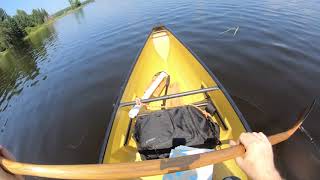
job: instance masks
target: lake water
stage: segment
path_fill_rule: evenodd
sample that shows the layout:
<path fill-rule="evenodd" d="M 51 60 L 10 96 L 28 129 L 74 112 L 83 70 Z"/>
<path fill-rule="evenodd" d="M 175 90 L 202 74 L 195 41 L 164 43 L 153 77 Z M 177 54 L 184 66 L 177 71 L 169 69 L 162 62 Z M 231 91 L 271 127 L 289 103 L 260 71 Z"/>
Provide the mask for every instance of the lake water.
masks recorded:
<path fill-rule="evenodd" d="M 161 23 L 169 28 L 199 56 L 216 75 L 237 103 L 253 130 L 270 134 L 282 131 L 291 126 L 299 112 L 316 97 L 320 95 L 320 8 L 319 1 L 314 0 L 306 1 L 301 0 L 267 1 L 246 0 L 242 1 L 204 0 L 149 1 L 135 0 L 129 2 L 97 0 L 82 9 L 66 16 L 40 31 L 29 39 L 26 44 L 0 58 L 0 143 L 8 147 L 16 156 L 18 160 L 35 163 L 62 164 L 93 163 L 97 162 L 100 148 L 116 97 L 125 78 L 138 52 L 152 27 Z M 276 166 L 281 170 L 282 176 L 288 179 L 318 179 L 320 175 L 320 153 L 319 149 L 320 131 L 320 114 L 316 112 L 303 125 L 305 131 L 300 131 L 289 140 L 275 147 Z"/>

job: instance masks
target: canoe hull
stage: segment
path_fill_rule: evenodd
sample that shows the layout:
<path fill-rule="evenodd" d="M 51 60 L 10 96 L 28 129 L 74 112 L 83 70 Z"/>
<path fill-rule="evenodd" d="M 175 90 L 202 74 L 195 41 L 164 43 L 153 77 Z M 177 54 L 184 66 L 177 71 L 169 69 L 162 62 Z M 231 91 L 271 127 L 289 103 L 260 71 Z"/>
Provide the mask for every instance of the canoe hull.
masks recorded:
<path fill-rule="evenodd" d="M 206 99 L 208 95 L 220 114 L 216 117 L 217 121 L 223 121 L 227 127 L 221 129 L 221 137 L 222 141 L 230 139 L 237 139 L 242 132 L 250 131 L 250 128 L 235 104 L 221 84 L 210 70 L 184 44 L 175 37 L 171 31 L 163 27 L 157 27 L 152 30 L 147 39 L 143 47 L 138 55 L 122 88 L 113 112 L 109 126 L 106 132 L 106 137 L 101 150 L 100 163 L 107 163 L 126 162 L 141 161 L 140 157 L 136 150 L 136 145 L 132 135 L 133 128 L 132 122 L 128 116 L 129 107 L 125 107 L 119 108 L 120 102 L 127 102 L 143 96 L 143 94 L 155 74 L 164 71 L 170 75 L 170 85 L 168 94 L 193 90 L 206 87 L 218 86 L 221 90 L 209 92 L 206 94 L 198 94 L 175 99 L 167 101 L 167 106 L 172 107 L 189 104 Z M 223 177 L 234 174 L 246 179 L 244 174 L 235 164 L 233 160 L 230 160 L 215 166 L 215 172 L 218 172 L 216 178 Z M 161 102 L 150 103 L 155 107 L 161 105 Z M 221 148 L 229 147 L 225 143 Z M 147 177 L 154 179 L 157 177 Z"/>

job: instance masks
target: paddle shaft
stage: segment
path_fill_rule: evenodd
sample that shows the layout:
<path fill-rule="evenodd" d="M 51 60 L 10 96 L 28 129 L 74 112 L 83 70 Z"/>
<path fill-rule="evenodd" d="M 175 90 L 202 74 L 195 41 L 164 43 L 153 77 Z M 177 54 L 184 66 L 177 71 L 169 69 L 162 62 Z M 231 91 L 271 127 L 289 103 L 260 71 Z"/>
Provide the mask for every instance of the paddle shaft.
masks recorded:
<path fill-rule="evenodd" d="M 233 159 L 244 154 L 246 150 L 242 144 L 220 150 L 205 153 L 172 158 L 161 159 L 136 162 L 105 164 L 72 165 L 40 165 L 23 163 L 17 162 L 2 158 L 0 158 L 0 163 L 3 168 L 9 172 L 16 174 L 51 178 L 70 179 L 105 179 L 136 178 L 146 176 L 158 175 L 193 169 L 225 161 L 226 160 Z M 298 129 L 306 118 L 310 113 L 317 101 L 314 101 L 311 106 L 304 111 L 299 117 L 296 124 L 290 129 L 284 132 L 269 136 L 268 139 L 272 145 L 274 145 L 286 140 Z"/>
<path fill-rule="evenodd" d="M 4 159 L 0 160 L 2 166 L 9 172 L 14 174 L 35 176 L 51 178 L 70 179 L 109 179 L 132 178 L 170 173 L 198 168 L 204 166 L 221 162 L 226 160 L 233 159 L 244 154 L 246 150 L 242 144 L 224 149 L 211 152 L 180 157 L 163 159 L 141 161 L 139 162 L 120 163 L 108 164 L 99 164 L 77 165 L 41 165 L 21 163 Z M 270 136 L 268 138 L 272 145 L 282 142 L 289 138 L 300 125 L 301 123 L 291 129 L 285 132 Z"/>

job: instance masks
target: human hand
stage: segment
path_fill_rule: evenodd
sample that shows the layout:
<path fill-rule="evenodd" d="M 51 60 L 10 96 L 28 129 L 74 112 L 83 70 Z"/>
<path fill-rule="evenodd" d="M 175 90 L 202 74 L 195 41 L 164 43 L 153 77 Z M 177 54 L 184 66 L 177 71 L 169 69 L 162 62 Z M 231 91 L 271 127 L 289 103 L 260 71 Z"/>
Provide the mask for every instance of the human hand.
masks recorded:
<path fill-rule="evenodd" d="M 25 179 L 21 176 L 12 174 L 7 172 L 4 168 L 0 166 L 0 179 L 3 180 L 23 180 Z M 5 158 L 10 160 L 14 160 L 15 162 L 15 159 L 13 155 L 6 149 L 4 147 L 0 145 L 0 156 L 1 158 Z"/>
<path fill-rule="evenodd" d="M 244 157 L 236 157 L 236 161 L 238 165 L 251 179 L 256 180 L 281 180 L 280 176 L 274 165 L 272 146 L 267 138 L 262 132 L 258 133 L 255 132 L 251 133 L 242 133 L 239 138 L 240 143 L 243 144 L 246 150 Z M 237 143 L 231 140 L 229 145 L 237 145 Z"/>

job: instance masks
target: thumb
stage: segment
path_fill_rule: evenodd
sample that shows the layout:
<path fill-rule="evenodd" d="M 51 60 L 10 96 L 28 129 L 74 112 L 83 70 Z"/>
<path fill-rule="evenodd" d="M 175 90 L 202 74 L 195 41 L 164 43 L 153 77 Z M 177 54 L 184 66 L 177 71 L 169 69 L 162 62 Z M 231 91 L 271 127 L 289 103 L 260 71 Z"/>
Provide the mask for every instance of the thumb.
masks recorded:
<path fill-rule="evenodd" d="M 7 149 L 0 145 L 0 156 L 1 156 L 10 160 L 16 161 L 16 160 L 12 153 L 7 150 Z"/>
<path fill-rule="evenodd" d="M 230 140 L 229 142 L 230 146 L 234 146 L 238 144 L 233 140 Z"/>
<path fill-rule="evenodd" d="M 236 157 L 235 160 L 239 167 L 242 168 L 243 167 L 244 161 L 243 157 L 239 156 L 240 157 Z"/>

